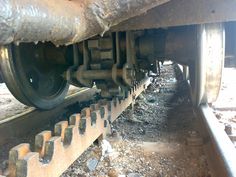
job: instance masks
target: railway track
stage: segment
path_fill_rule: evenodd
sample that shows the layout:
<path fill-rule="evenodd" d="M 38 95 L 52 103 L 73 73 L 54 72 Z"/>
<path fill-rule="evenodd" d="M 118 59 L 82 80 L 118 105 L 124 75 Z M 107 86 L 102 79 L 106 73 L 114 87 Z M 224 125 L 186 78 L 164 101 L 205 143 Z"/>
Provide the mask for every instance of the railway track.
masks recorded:
<path fill-rule="evenodd" d="M 115 120 L 134 100 L 150 83 L 150 78 L 146 78 L 130 90 L 127 98 L 123 100 L 116 99 L 111 101 L 100 100 L 97 104 L 93 104 L 83 109 L 80 114 L 74 114 L 70 116 L 69 121 L 61 121 L 57 123 L 54 128 L 54 132 L 48 131 L 43 131 L 35 136 L 35 151 L 31 151 L 30 145 L 25 143 L 14 147 L 10 150 L 9 154 L 8 167 L 2 175 L 12 177 L 18 176 L 21 177 L 25 176 L 30 177 L 52 177 L 61 175 L 95 140 L 101 136 L 104 136 L 109 129 L 109 124 Z M 1 123 L 2 133 L 9 126 L 17 127 L 20 132 L 14 132 L 4 133 L 4 136 L 1 140 L 2 145 L 11 136 L 24 136 L 32 127 L 41 125 L 63 107 L 60 107 L 53 111 L 41 112 L 36 110 L 5 121 Z M 87 90 L 87 96 L 83 93 L 83 100 L 95 93 L 96 91 L 91 92 Z M 39 121 L 38 117 L 44 117 L 45 120 Z M 24 124 L 29 128 L 23 128 Z M 22 128 L 18 128 L 20 125 Z"/>
<path fill-rule="evenodd" d="M 101 99 L 97 104 L 93 104 L 83 109 L 80 114 L 74 114 L 70 116 L 69 121 L 61 121 L 57 123 L 54 128 L 54 132 L 48 131 L 43 131 L 35 136 L 35 149 L 33 152 L 29 144 L 21 144 L 11 149 L 9 153 L 8 167 L 1 177 L 5 176 L 12 177 L 54 177 L 59 176 L 86 150 L 96 139 L 104 137 L 109 130 L 109 126 L 135 99 L 141 92 L 145 90 L 150 83 L 150 79 L 146 79 L 132 89 L 126 99 L 122 100 L 113 100 L 109 102 Z M 204 147 L 208 160 L 210 168 L 215 177 L 232 177 L 236 176 L 236 172 L 235 168 L 236 162 L 236 151 L 232 143 L 218 122 L 211 109 L 206 105 L 201 105 L 197 111 L 201 121 L 201 124 L 199 128 L 204 141 Z M 47 120 L 62 109 L 75 101 L 82 101 L 88 99 L 97 92 L 95 89 L 87 89 L 73 97 L 68 98 L 66 104 L 59 107 L 51 111 L 42 112 L 37 110 L 13 117 L 0 123 L 0 130 L 2 135 L 0 140 L 1 146 L 12 136 L 25 136 L 34 127 L 43 126 Z M 15 132 L 6 128 L 9 126 L 14 127 Z"/>
<path fill-rule="evenodd" d="M 215 177 L 235 177 L 236 175 L 236 149 L 228 136 L 213 113 L 212 109 L 207 105 L 201 105 L 199 108 L 199 114 L 201 122 L 203 132 L 202 136 L 206 139 L 205 146 L 205 150 L 208 157 L 209 162 L 211 170 L 214 174 Z"/>
<path fill-rule="evenodd" d="M 235 177 L 236 175 L 236 149 L 230 138 L 225 131 L 224 126 L 221 125 L 213 112 L 212 108 L 207 104 L 204 104 L 199 106 L 196 110 L 198 116 L 200 121 L 200 126 L 198 127 L 201 133 L 201 135 L 205 140 L 204 145 L 205 143 L 205 147 L 204 149 L 208 159 L 211 170 L 215 177 Z M 182 73 L 184 73 L 184 69 L 185 68 L 180 65 L 178 65 L 178 67 Z M 186 79 L 186 75 L 182 76 Z"/>
<path fill-rule="evenodd" d="M 68 106 L 73 104 L 77 102 L 83 102 L 89 100 L 97 93 L 98 93 L 98 90 L 94 88 L 90 89 L 84 89 L 78 92 L 67 96 L 64 102 L 56 108 L 53 109 L 49 111 L 42 111 L 34 108 L 22 113 L 12 116 L 2 120 L 0 120 L 0 134 L 4 136 L 0 136 L 0 145 L 4 145 L 7 141 L 13 137 L 15 138 L 19 138 L 28 134 L 28 133 L 32 133 L 32 130 L 37 130 L 38 127 L 42 127 L 46 124 L 51 120 L 53 120 L 57 118 L 63 110 L 65 110 Z"/>

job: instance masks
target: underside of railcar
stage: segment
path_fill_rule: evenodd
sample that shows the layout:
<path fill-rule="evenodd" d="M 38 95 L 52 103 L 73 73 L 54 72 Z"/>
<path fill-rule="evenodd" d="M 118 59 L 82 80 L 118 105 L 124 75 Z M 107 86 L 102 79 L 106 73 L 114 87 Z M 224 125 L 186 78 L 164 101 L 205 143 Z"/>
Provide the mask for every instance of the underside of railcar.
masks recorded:
<path fill-rule="evenodd" d="M 101 96 L 108 99 L 114 97 L 125 98 L 130 88 L 145 77 L 151 74 L 159 75 L 158 69 L 164 60 L 171 60 L 183 65 L 187 78 L 190 82 L 193 105 L 197 106 L 202 103 L 213 103 L 217 98 L 221 82 L 221 74 L 225 58 L 234 59 L 236 50 L 235 40 L 236 24 L 235 1 L 205 0 L 122 0 L 108 1 L 92 0 L 88 1 L 72 0 L 37 0 L 33 1 L 29 0 L 16 1 L 12 0 L 0 0 L 0 56 L 1 78 L 15 97 L 24 104 L 42 109 L 50 109 L 55 107 L 63 101 L 68 90 L 70 84 L 79 87 L 93 87 L 94 85 L 101 90 Z"/>

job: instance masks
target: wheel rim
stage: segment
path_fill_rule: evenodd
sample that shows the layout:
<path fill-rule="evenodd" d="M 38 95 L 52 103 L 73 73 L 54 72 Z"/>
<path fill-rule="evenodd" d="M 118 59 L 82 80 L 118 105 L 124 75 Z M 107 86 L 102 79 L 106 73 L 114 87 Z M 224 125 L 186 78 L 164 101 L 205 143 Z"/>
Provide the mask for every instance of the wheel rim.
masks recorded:
<path fill-rule="evenodd" d="M 195 63 L 190 65 L 190 79 L 191 91 L 192 101 L 195 106 L 197 106 L 203 103 L 210 103 L 215 102 L 217 98 L 220 90 L 221 82 L 222 71 L 224 63 L 225 41 L 225 35 L 224 28 L 223 24 L 220 23 L 216 24 L 204 24 L 199 26 L 197 32 L 197 47 L 198 49 L 197 54 L 197 58 L 195 59 Z"/>
<path fill-rule="evenodd" d="M 61 76 L 65 69 L 65 66 L 57 64 L 51 63 L 54 61 L 44 61 L 45 55 L 45 49 L 43 44 L 36 45 L 30 44 L 22 44 L 18 46 L 13 45 L 1 48 L 1 69 L 3 77 L 9 89 L 16 98 L 21 102 L 27 105 L 36 107 L 42 109 L 50 109 L 54 107 L 62 102 L 66 94 L 68 89 L 68 85 L 66 80 Z"/>

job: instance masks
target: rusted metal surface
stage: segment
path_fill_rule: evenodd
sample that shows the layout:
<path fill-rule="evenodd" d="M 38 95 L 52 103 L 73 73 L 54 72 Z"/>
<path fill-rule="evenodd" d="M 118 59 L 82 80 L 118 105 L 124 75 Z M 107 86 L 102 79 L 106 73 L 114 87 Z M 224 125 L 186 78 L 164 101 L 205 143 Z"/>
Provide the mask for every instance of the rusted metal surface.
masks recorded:
<path fill-rule="evenodd" d="M 57 45 L 64 44 L 69 44 L 81 41 L 95 35 L 102 34 L 110 29 L 110 27 L 132 17 L 139 15 L 156 6 L 160 5 L 169 1 L 170 0 L 112 0 L 114 1 L 106 0 L 91 0 L 87 1 L 75 0 L 71 1 L 67 0 L 33 0 L 0 0 L 0 44 L 3 45 L 13 42 L 27 42 L 50 41 Z"/>
<path fill-rule="evenodd" d="M 127 20 L 112 28 L 113 31 L 120 31 L 142 29 L 158 28 L 163 27 L 178 26 L 196 24 L 211 23 L 220 22 L 235 21 L 236 19 L 235 6 L 236 8 L 236 1 L 228 0 L 196 0 L 174 0 L 176 1 L 171 1 L 158 7 L 152 9 L 145 14 Z"/>
<path fill-rule="evenodd" d="M 24 113 L 14 116 L 8 118 L 0 121 L 0 134 L 5 136 L 0 136 L 0 145 L 4 145 L 7 141 L 13 137 L 18 138 L 19 138 L 26 135 L 39 127 L 44 125 L 57 116 L 68 106 L 76 102 L 82 102 L 87 100 L 94 96 L 98 91 L 98 90 L 94 88 L 92 89 L 87 89 L 80 91 L 80 92 L 67 97 L 63 103 L 57 107 L 49 111 L 44 111 L 36 109 L 31 110 L 25 113 Z"/>
<path fill-rule="evenodd" d="M 36 135 L 35 142 L 36 152 L 31 152 L 29 144 L 21 144 L 11 149 L 9 156 L 9 177 L 18 177 L 16 176 L 25 177 L 56 177 L 63 173 L 68 168 L 70 164 L 74 162 L 99 136 L 104 134 L 109 126 L 109 122 L 114 121 L 133 101 L 150 83 L 150 79 L 147 78 L 133 88 L 129 93 L 128 97 L 124 100 L 100 101 L 96 104 L 92 104 L 89 108 L 84 108 L 80 114 L 75 114 L 71 116 L 69 122 L 65 121 L 60 122 L 55 125 L 54 133 L 52 137 L 52 132 L 48 131 L 44 131 Z"/>

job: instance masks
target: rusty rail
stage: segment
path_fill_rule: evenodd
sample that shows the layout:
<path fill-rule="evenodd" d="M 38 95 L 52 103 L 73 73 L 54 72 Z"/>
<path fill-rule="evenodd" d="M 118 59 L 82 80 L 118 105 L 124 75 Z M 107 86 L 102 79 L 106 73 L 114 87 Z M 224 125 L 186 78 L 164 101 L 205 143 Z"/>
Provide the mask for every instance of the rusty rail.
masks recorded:
<path fill-rule="evenodd" d="M 111 101 L 101 100 L 96 104 L 92 104 L 89 108 L 84 108 L 80 114 L 75 114 L 70 116 L 69 122 L 65 121 L 62 121 L 56 124 L 54 128 L 54 134 L 50 131 L 44 131 L 36 135 L 35 140 L 35 152 L 31 152 L 29 144 L 21 144 L 11 149 L 9 155 L 9 164 L 7 177 L 56 177 L 62 174 L 84 151 L 100 136 L 105 134 L 109 126 L 109 123 L 113 121 L 128 107 L 141 92 L 145 90 L 150 83 L 150 78 L 147 78 L 130 90 L 127 98 L 123 100 L 115 99 Z"/>
<path fill-rule="evenodd" d="M 68 106 L 77 102 L 82 102 L 87 100 L 94 96 L 98 91 L 97 89 L 93 88 L 91 89 L 86 89 L 82 90 L 77 93 L 67 96 L 64 102 L 57 107 L 53 109 L 48 111 L 44 111 L 36 109 L 33 108 L 26 112 L 1 120 L 0 121 L 0 146 L 5 144 L 7 141 L 13 137 L 15 138 L 19 138 L 33 132 L 31 131 L 33 130 L 37 130 L 38 127 L 41 127 L 46 124 L 51 120 L 59 116 L 62 111 L 63 110 Z"/>

